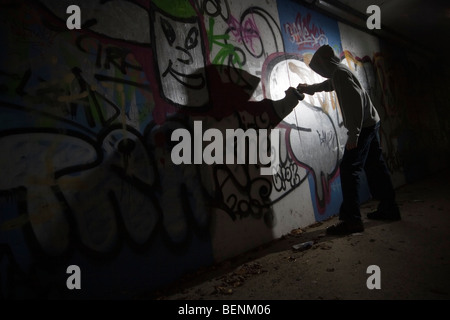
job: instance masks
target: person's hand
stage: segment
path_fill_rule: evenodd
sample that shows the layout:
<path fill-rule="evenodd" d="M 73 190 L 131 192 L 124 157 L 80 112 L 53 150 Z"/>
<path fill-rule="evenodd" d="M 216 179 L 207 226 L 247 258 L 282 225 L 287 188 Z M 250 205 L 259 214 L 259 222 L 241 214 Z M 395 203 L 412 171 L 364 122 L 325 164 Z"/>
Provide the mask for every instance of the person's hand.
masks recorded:
<path fill-rule="evenodd" d="M 355 149 L 357 147 L 357 143 L 351 142 L 347 142 L 346 145 L 346 149 L 349 150 Z"/>
<path fill-rule="evenodd" d="M 293 94 L 297 97 L 297 99 L 301 101 L 302 100 L 303 100 L 305 96 L 304 95 L 303 93 L 299 92 L 299 90 L 293 87 L 290 87 L 285 91 L 286 95 Z"/>
<path fill-rule="evenodd" d="M 312 91 L 312 87 L 307 84 L 303 84 L 301 83 L 297 86 L 297 90 L 302 93 L 306 93 L 307 94 L 312 95 L 316 92 L 313 90 Z"/>

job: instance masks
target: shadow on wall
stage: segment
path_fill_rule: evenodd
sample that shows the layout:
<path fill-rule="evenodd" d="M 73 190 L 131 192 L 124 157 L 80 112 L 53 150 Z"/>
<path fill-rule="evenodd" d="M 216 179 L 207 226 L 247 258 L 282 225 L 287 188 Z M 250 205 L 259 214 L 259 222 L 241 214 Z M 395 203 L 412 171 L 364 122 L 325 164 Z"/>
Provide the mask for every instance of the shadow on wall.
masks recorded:
<path fill-rule="evenodd" d="M 2 230 L 0 241 L 5 250 L 2 254 L 2 295 L 7 298 L 22 297 L 71 297 L 79 294 L 83 297 L 105 297 L 106 292 L 114 297 L 125 295 L 139 287 L 159 286 L 177 278 L 185 272 L 213 262 L 210 234 L 211 210 L 219 208 L 235 220 L 244 218 L 263 219 L 267 227 L 267 234 L 271 235 L 270 227 L 273 221 L 270 197 L 272 181 L 270 176 L 260 176 L 258 164 L 252 165 L 247 162 L 232 165 L 224 163 L 215 165 L 193 164 L 174 165 L 170 153 L 176 144 L 171 141 L 172 132 L 182 127 L 193 133 L 193 121 L 202 121 L 203 128 L 219 128 L 223 131 L 230 128 L 255 129 L 271 129 L 278 123 L 271 101 L 252 102 L 248 101 L 255 82 L 248 78 L 234 78 L 234 82 L 226 82 L 214 71 L 207 71 L 211 105 L 210 110 L 200 112 L 182 109 L 161 125 L 150 124 L 142 135 L 133 127 L 119 123 L 110 125 L 93 137 L 63 128 L 63 124 L 55 123 L 52 128 L 43 128 L 1 131 L 0 142 L 3 150 L 16 150 L 11 155 L 11 164 L 0 191 L 1 222 Z M 66 266 L 76 264 L 83 270 L 83 291 L 69 293 L 66 286 Z M 55 167 L 47 168 L 44 160 L 40 168 L 37 155 L 53 156 Z M 45 183 L 27 184 L 32 177 Z M 221 73 L 230 78 L 244 73 Z M 26 165 L 31 158 L 35 159 L 32 166 Z M 1 112 L 9 112 L 5 106 Z M 190 142 L 193 151 L 195 141 Z"/>
<path fill-rule="evenodd" d="M 261 168 L 266 167 L 270 160 L 270 132 L 280 123 L 285 109 L 291 111 L 299 101 L 287 98 L 277 101 L 266 99 L 259 101 L 251 101 L 252 94 L 260 83 L 260 79 L 242 70 L 227 66 L 209 65 L 186 78 L 185 87 L 191 88 L 204 80 L 206 89 L 201 93 L 209 95 L 208 103 L 200 107 L 181 107 L 161 125 L 152 128 L 150 136 L 160 148 L 161 156 L 156 162 L 160 170 L 165 172 L 173 170 L 181 183 L 188 183 L 187 192 L 195 192 L 194 184 L 203 186 L 210 207 L 224 211 L 234 220 L 250 217 L 264 220 L 268 227 L 268 233 L 273 222 L 272 201 L 270 197 L 273 187 L 272 175 L 261 175 Z M 198 101 L 203 98 L 191 93 L 185 105 L 198 105 Z M 203 201 L 195 201 L 193 212 L 204 212 L 199 206 Z M 196 198 L 203 193 L 198 190 L 197 196 L 191 195 Z"/>

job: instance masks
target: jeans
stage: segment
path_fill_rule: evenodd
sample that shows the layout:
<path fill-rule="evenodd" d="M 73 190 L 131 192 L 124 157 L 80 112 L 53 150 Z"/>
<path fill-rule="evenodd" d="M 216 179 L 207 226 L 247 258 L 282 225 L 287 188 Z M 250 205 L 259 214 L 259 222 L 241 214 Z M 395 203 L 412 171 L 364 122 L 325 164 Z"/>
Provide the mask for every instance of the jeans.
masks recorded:
<path fill-rule="evenodd" d="M 345 149 L 343 157 L 340 166 L 340 174 L 343 199 L 339 213 L 339 219 L 350 222 L 361 221 L 360 204 L 360 174 L 365 171 L 369 188 L 373 198 L 380 201 L 377 210 L 386 212 L 396 207 L 395 193 L 390 174 L 383 157 L 380 145 L 379 130 L 380 124 L 379 122 L 372 127 L 362 128 L 358 141 L 357 147 L 351 150 Z"/>

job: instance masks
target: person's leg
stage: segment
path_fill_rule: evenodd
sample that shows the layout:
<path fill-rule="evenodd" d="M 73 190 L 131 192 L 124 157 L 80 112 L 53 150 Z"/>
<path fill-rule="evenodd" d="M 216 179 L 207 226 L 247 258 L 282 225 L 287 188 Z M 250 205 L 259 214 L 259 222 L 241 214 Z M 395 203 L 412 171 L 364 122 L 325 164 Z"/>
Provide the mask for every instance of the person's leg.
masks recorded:
<path fill-rule="evenodd" d="M 400 213 L 395 198 L 395 192 L 389 171 L 383 157 L 378 131 L 379 129 L 379 125 L 377 125 L 374 131 L 375 138 L 371 140 L 371 142 L 364 168 L 372 196 L 376 199 L 380 201 L 378 207 L 377 211 L 368 214 L 368 219 L 377 219 L 400 220 Z"/>
<path fill-rule="evenodd" d="M 370 146 L 371 130 L 363 129 L 358 140 L 357 148 L 350 150 L 345 150 L 340 166 L 340 172 L 341 186 L 343 198 L 339 213 L 339 219 L 341 222 L 327 229 L 327 234 L 346 234 L 356 232 L 360 232 L 364 230 L 361 217 L 360 208 L 360 174 L 362 173 Z"/>
<path fill-rule="evenodd" d="M 352 150 L 345 150 L 340 166 L 340 176 L 343 201 L 340 208 L 339 215 L 339 220 L 348 221 L 357 221 L 361 220 L 360 207 L 359 209 L 360 201 L 359 196 L 360 180 L 360 176 L 363 166 L 363 162 L 361 158 L 361 151 L 357 148 Z"/>

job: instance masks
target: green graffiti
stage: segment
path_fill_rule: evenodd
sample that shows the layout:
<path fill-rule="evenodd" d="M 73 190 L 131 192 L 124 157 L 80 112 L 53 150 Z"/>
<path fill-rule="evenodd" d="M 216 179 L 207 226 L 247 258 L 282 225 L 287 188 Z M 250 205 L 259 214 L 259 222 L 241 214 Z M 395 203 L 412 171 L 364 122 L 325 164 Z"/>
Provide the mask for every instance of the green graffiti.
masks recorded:
<path fill-rule="evenodd" d="M 206 30 L 208 38 L 210 51 L 212 51 L 214 45 L 218 46 L 221 48 L 217 54 L 213 59 L 212 63 L 219 65 L 225 65 L 226 60 L 235 66 L 242 67 L 245 63 L 239 55 L 239 52 L 236 47 L 232 45 L 227 43 L 230 38 L 228 34 L 220 35 L 214 35 L 214 26 L 215 22 L 213 18 L 209 18 L 209 28 Z"/>
<path fill-rule="evenodd" d="M 188 0 L 173 0 L 169 1 L 165 0 L 153 0 L 153 3 L 160 9 L 176 17 L 181 18 L 187 18 L 191 17 L 196 16 L 196 12 L 195 11 Z"/>

